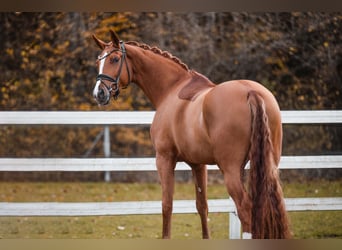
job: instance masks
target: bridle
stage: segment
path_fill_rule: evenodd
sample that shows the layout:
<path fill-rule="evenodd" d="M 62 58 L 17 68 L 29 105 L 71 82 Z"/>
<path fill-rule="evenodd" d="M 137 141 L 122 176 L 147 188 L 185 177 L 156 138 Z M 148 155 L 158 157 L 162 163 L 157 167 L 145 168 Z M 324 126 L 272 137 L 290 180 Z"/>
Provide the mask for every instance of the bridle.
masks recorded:
<path fill-rule="evenodd" d="M 104 56 L 97 59 L 100 60 L 104 59 L 107 57 L 111 54 L 116 51 L 121 51 L 122 55 L 119 68 L 118 73 L 116 78 L 112 78 L 111 76 L 104 74 L 98 74 L 96 78 L 97 81 L 100 80 L 109 92 L 110 94 L 114 91 L 113 96 L 115 100 L 117 99 L 120 93 L 119 82 L 122 71 L 122 67 L 124 62 L 125 62 L 126 68 L 128 75 L 128 84 L 124 87 L 122 88 L 127 88 L 127 87 L 131 80 L 130 72 L 126 58 L 126 51 L 123 40 L 119 42 L 120 48 L 121 49 L 114 49 Z M 104 80 L 106 80 L 112 83 L 108 87 L 103 81 Z"/>

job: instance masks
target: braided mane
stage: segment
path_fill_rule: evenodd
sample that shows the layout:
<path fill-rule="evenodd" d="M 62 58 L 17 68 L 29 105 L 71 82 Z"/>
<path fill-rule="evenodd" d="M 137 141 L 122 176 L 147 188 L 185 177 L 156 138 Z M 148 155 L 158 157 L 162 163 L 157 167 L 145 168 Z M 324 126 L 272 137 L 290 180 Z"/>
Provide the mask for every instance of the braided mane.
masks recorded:
<path fill-rule="evenodd" d="M 184 63 L 177 57 L 173 56 L 172 54 L 167 51 L 163 51 L 157 47 L 152 47 L 146 44 L 139 43 L 135 41 L 130 41 L 125 43 L 127 44 L 135 46 L 136 46 L 145 50 L 148 50 L 153 52 L 166 58 L 170 59 L 178 64 L 183 68 L 188 71 L 189 71 L 189 67 Z"/>

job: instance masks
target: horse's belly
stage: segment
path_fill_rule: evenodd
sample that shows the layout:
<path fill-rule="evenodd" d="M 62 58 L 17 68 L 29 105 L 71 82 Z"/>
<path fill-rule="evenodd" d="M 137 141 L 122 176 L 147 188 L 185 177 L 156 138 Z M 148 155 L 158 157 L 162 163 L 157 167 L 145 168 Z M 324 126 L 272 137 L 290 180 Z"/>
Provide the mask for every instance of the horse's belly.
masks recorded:
<path fill-rule="evenodd" d="M 207 132 L 203 118 L 202 109 L 195 109 L 189 108 L 185 113 L 184 111 L 184 116 L 181 122 L 179 122 L 174 132 L 175 142 L 177 150 L 178 150 L 179 160 L 185 161 L 190 163 L 203 164 L 213 164 L 214 162 L 212 148 L 210 144 L 210 139 Z"/>
<path fill-rule="evenodd" d="M 209 147 L 203 148 L 205 147 L 198 147 L 191 145 L 184 150 L 179 150 L 178 161 L 183 161 L 188 163 L 199 164 L 215 164 L 215 159 L 214 161 L 213 155 Z"/>

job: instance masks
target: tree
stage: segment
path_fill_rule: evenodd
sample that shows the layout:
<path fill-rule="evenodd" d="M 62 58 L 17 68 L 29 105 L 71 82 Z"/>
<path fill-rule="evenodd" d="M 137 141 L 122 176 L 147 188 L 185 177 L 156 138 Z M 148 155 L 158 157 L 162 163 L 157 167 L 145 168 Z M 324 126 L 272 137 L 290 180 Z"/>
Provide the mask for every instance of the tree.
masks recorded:
<path fill-rule="evenodd" d="M 92 97 L 96 74 L 95 60 L 99 52 L 90 35 L 94 33 L 104 40 L 110 40 L 108 29 L 113 28 L 124 41 L 135 40 L 159 47 L 170 52 L 184 61 L 191 68 L 209 77 L 212 81 L 219 83 L 227 80 L 244 78 L 259 81 L 274 93 L 282 109 L 342 109 L 341 87 L 342 71 L 341 41 L 342 17 L 339 13 L 314 13 L 308 12 L 294 13 L 212 13 L 155 13 L 151 12 L 139 13 L 123 12 L 125 13 L 0 13 L 0 49 L 1 53 L 0 62 L 0 106 L 1 110 L 149 110 L 153 107 L 141 90 L 133 84 L 127 89 L 121 92 L 120 98 L 105 108 L 99 108 Z M 0 150 L 3 156 L 68 156 L 83 155 L 99 132 L 100 128 L 83 129 L 79 128 L 65 129 L 46 127 L 39 129 L 32 127 L 27 128 L 1 127 Z M 285 128 L 284 154 L 321 152 L 326 151 L 340 152 L 342 132 L 339 126 L 289 126 Z M 148 134 L 148 129 L 124 128 L 113 127 L 111 130 L 113 154 L 129 156 L 136 155 L 154 155 Z M 102 156 L 102 145 L 97 145 L 92 154 Z"/>

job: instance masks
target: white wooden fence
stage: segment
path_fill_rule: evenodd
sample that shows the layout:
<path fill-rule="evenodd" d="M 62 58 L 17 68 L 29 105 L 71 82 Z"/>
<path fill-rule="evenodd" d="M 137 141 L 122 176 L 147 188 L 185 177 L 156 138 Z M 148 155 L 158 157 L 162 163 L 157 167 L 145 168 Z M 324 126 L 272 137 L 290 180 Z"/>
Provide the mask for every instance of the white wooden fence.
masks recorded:
<path fill-rule="evenodd" d="M 133 201 L 131 202 L 70 202 L 66 203 L 60 202 L 44 202 L 24 203 L 0 202 L 0 216 L 77 216 L 108 215 L 161 214 L 161 201 Z M 143 125 L 150 125 L 155 112 L 124 112 L 120 111 L 114 112 L 70 112 L 16 111 L 12 112 L 2 111 L 0 115 L 0 125 L 128 125 L 134 124 Z M 154 158 L 95 158 L 88 159 L 68 158 L 0 158 L 0 171 L 152 171 L 156 171 Z M 342 168 L 342 155 L 326 155 L 324 156 L 282 156 L 279 168 L 284 169 L 329 168 Z M 282 120 L 284 124 L 319 124 L 342 123 L 342 111 L 282 111 Z M 342 210 L 342 198 L 285 198 L 286 207 L 288 211 L 329 210 Z M 213 199 L 208 201 L 210 212 L 228 212 L 230 216 L 229 225 L 230 238 L 240 238 L 241 234 L 240 224 L 236 215 L 234 203 L 229 199 Z M 175 200 L 174 205 L 174 213 L 196 213 L 195 200 Z M 179 163 L 175 170 L 190 170 L 185 164 Z M 216 170 L 218 166 L 210 165 L 208 170 Z"/>

